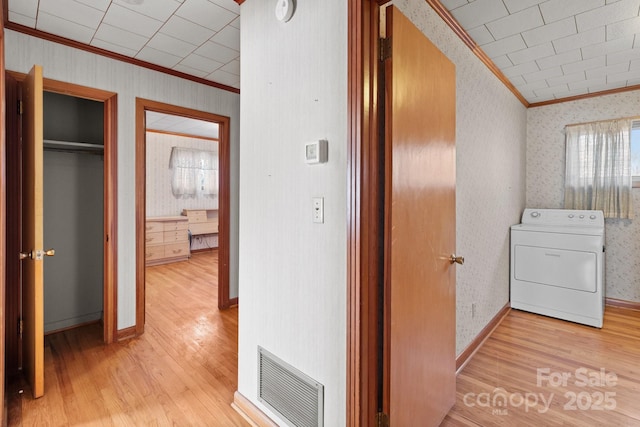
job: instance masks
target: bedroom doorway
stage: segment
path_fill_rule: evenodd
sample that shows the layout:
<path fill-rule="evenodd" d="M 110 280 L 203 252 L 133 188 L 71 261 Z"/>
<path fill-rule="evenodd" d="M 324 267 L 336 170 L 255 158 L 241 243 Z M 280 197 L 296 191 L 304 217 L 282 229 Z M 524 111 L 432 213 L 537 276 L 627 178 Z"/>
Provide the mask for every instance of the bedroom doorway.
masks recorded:
<path fill-rule="evenodd" d="M 139 335 L 144 332 L 146 291 L 146 266 L 189 259 L 192 249 L 195 256 L 200 251 L 208 251 L 217 245 L 217 277 L 212 277 L 211 281 L 217 281 L 218 309 L 225 309 L 237 304 L 237 298 L 230 299 L 229 291 L 229 118 L 209 113 L 142 99 L 136 99 L 136 283 L 136 325 L 132 335 Z M 217 171 L 213 166 L 217 162 Z"/>

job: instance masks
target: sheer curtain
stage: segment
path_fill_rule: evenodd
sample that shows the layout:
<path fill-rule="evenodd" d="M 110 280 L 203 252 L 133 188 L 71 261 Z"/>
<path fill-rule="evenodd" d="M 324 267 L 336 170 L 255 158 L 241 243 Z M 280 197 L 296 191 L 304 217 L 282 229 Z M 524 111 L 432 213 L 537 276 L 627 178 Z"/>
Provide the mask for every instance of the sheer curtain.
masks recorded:
<path fill-rule="evenodd" d="M 177 147 L 172 147 L 169 166 L 172 171 L 171 189 L 175 198 L 192 198 L 201 196 L 206 197 L 213 198 L 217 197 L 218 191 L 218 157 L 216 152 Z"/>
<path fill-rule="evenodd" d="M 633 217 L 631 198 L 632 178 L 630 168 L 630 141 L 631 119 L 608 121 L 566 126 L 566 167 L 564 204 L 566 209 L 584 209 L 603 210 L 605 218 L 629 218 Z"/>

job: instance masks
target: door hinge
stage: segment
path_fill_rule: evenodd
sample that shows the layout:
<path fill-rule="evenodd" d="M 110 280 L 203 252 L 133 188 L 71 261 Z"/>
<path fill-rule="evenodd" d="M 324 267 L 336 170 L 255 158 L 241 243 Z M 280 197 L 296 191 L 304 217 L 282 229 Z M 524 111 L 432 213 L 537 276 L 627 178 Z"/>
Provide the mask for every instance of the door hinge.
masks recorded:
<path fill-rule="evenodd" d="M 22 115 L 23 113 L 23 104 L 22 100 L 18 100 L 17 103 L 17 109 L 18 115 Z"/>
<path fill-rule="evenodd" d="M 385 61 L 387 59 L 391 58 L 392 54 L 392 45 L 391 41 L 392 41 L 391 37 L 387 37 L 389 38 L 381 38 L 380 41 L 380 59 L 381 61 Z"/>
<path fill-rule="evenodd" d="M 21 336 L 23 335 L 24 323 L 22 318 L 19 318 L 18 325 L 18 332 L 19 336 Z"/>
<path fill-rule="evenodd" d="M 389 418 L 387 414 L 383 412 L 379 412 L 376 414 L 375 425 L 377 427 L 389 427 Z"/>

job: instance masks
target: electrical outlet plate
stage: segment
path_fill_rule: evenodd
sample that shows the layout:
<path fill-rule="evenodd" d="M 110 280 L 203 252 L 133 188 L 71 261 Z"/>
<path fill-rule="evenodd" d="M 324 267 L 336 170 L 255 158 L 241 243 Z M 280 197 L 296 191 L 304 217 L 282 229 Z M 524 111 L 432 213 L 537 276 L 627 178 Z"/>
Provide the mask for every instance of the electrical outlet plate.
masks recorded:
<path fill-rule="evenodd" d="M 324 199 L 321 197 L 314 197 L 313 200 L 313 222 L 316 223 L 324 223 Z"/>

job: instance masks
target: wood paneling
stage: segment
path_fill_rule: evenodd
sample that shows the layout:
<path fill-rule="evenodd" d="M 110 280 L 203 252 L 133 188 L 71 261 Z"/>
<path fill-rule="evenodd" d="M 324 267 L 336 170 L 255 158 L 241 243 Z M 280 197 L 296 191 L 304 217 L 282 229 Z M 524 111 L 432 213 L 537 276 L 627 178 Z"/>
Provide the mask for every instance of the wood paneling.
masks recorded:
<path fill-rule="evenodd" d="M 457 378 L 457 399 L 455 405 L 441 426 L 635 426 L 640 425 L 640 408 L 638 404 L 640 377 L 640 368 L 637 362 L 637 354 L 640 347 L 640 312 L 608 306 L 605 311 L 603 328 L 600 329 L 516 310 L 512 310 L 460 373 Z M 506 405 L 498 406 L 499 398 L 493 398 L 501 394 L 507 397 Z M 614 384 L 605 382 L 608 374 L 610 379 L 614 373 L 617 379 Z M 583 384 L 580 375 L 590 378 L 591 382 Z M 559 380 L 554 384 L 548 381 L 550 374 Z M 550 406 L 545 405 L 541 397 L 552 402 Z M 529 406 L 522 400 L 521 396 L 527 396 Z M 567 379 L 564 385 L 561 379 L 562 375 Z M 605 392 L 609 396 L 605 401 Z"/>
<path fill-rule="evenodd" d="M 145 242 L 146 198 L 146 139 L 145 110 L 154 111 L 167 114 L 188 117 L 218 123 L 219 127 L 219 206 L 218 210 L 219 220 L 219 238 L 218 301 L 218 307 L 222 309 L 230 307 L 229 292 L 230 201 L 230 121 L 229 117 L 144 99 L 136 98 L 136 105 L 136 244 L 136 334 L 140 335 L 144 332 L 145 318 L 145 256 L 144 252 Z"/>
<path fill-rule="evenodd" d="M 143 336 L 109 345 L 102 343 L 100 326 L 92 325 L 49 336 L 45 340 L 47 392 L 43 398 L 34 401 L 27 392 L 17 393 L 24 384 L 14 384 L 9 388 L 10 408 L 9 426 L 58 425 L 152 425 L 246 426 L 250 425 L 231 408 L 233 394 L 237 387 L 237 308 L 219 312 L 215 307 L 217 293 L 215 284 L 203 278 L 215 277 L 217 265 L 215 252 L 196 255 L 187 263 L 156 266 L 148 269 L 147 314 L 147 328 Z"/>

